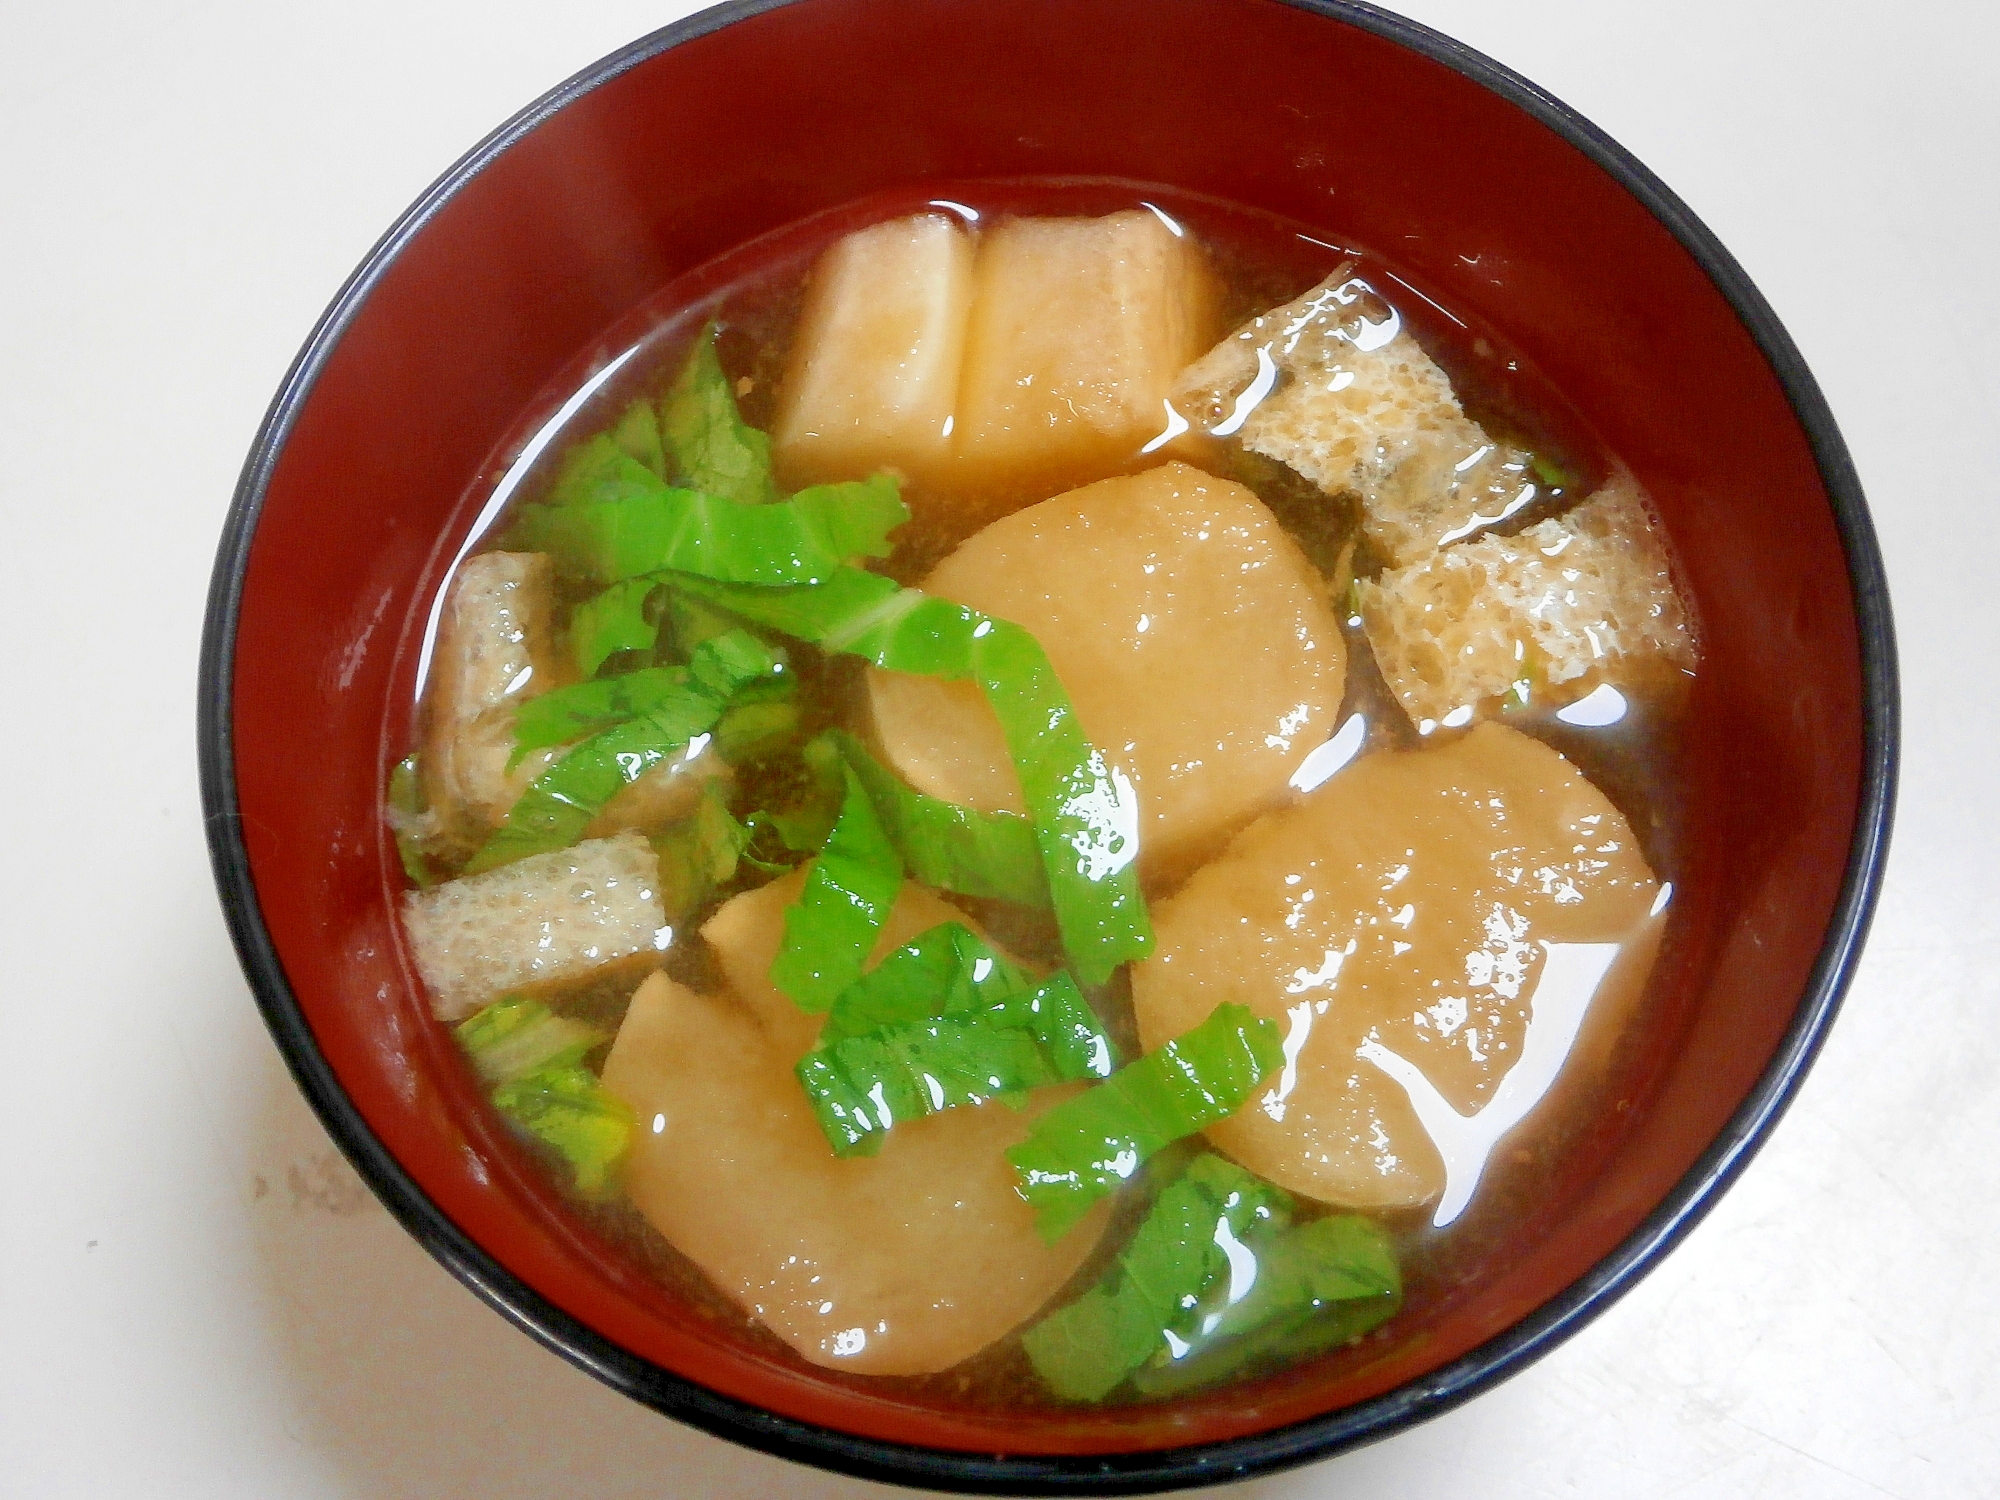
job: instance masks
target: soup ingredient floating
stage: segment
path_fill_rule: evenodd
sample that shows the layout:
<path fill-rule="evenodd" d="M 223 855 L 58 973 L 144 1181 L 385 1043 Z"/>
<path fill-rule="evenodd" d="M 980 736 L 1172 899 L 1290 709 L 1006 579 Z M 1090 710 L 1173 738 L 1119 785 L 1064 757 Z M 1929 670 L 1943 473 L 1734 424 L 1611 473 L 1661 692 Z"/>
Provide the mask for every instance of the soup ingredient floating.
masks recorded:
<path fill-rule="evenodd" d="M 1388 1235 L 1369 1218 L 1339 1214 L 1298 1223 L 1291 1196 L 1216 1154 L 1202 1153 L 1162 1190 L 1104 1282 L 1029 1328 L 1022 1344 L 1036 1371 L 1056 1395 L 1077 1401 L 1098 1401 L 1129 1380 L 1142 1394 L 1161 1395 L 1214 1382 L 1230 1375 L 1324 1351 L 1359 1337 L 1393 1316 L 1401 1304 L 1401 1276 Z"/>
<path fill-rule="evenodd" d="M 1685 610 L 1672 580 L 1664 543 L 1632 480 L 1622 474 L 1585 503 L 1511 537 L 1493 536 L 1442 549 L 1424 560 L 1356 585 L 1361 612 L 1376 660 L 1405 711 L 1422 732 L 1532 701 L 1566 704 L 1615 681 L 1630 690 L 1694 668 L 1695 650 Z"/>
<path fill-rule="evenodd" d="M 1174 400 L 1197 426 L 1293 468 L 1331 494 L 1353 492 L 1363 500 L 1365 534 L 1392 563 L 1402 565 L 1514 515 L 1537 498 L 1531 454 L 1495 440 L 1465 414 L 1448 378 L 1405 328 L 1402 318 L 1347 262 L 1304 296 L 1251 319 L 1183 373 Z"/>
<path fill-rule="evenodd" d="M 1344 689 L 1346 650 L 1319 577 L 1269 511 L 1248 489 L 1177 462 L 1109 480 L 1057 496 L 995 522 L 963 544 L 924 580 L 924 591 L 1018 623 L 1044 644 L 1086 732 L 1128 776 L 1142 808 L 1134 829 L 1142 876 L 1153 889 L 1170 883 L 1219 850 L 1233 833 L 1287 796 L 1287 781 L 1308 749 L 1327 738 Z M 869 679 L 870 708 L 885 757 L 910 784 L 948 802 L 994 811 L 1024 811 L 999 720 L 971 686 L 877 670 Z"/>
<path fill-rule="evenodd" d="M 1142 1039 L 1155 1046 L 1235 996 L 1284 1029 L 1282 1066 L 1246 1109 L 1208 1128 L 1208 1139 L 1250 1169 L 1299 1194 L 1357 1208 L 1400 1208 L 1445 1201 L 1454 1217 L 1480 1176 L 1498 1131 L 1476 1128 L 1545 1022 L 1570 1026 L 1595 994 L 1593 1026 L 1565 1071 L 1571 1086 L 1583 1084 L 1602 1060 L 1591 1045 L 1614 1034 L 1650 968 L 1659 889 L 1622 815 L 1559 754 L 1521 733 L 1490 723 L 1436 749 L 1365 756 L 1295 806 L 1266 816 L 1158 908 L 1159 949 L 1133 973 L 1133 1000 Z M 1599 951 L 1581 998 L 1541 993 L 1551 974 L 1575 980 L 1579 968 L 1551 954 L 1580 944 Z M 1428 1130 L 1429 1090 L 1460 1125 Z M 1527 1112 L 1510 1105 L 1502 1130 Z"/>
<path fill-rule="evenodd" d="M 1135 209 L 1095 219 L 1016 218 L 969 230 L 948 214 L 923 214 L 858 231 L 825 253 L 813 274 L 774 429 L 779 465 L 802 481 L 857 477 L 890 466 L 912 477 L 923 494 L 949 488 L 954 509 L 935 518 L 948 526 L 1038 488 L 1041 494 L 1130 466 L 1162 429 L 1167 395 L 1181 368 L 1216 336 L 1217 285 L 1197 241 L 1153 209 Z"/>
<path fill-rule="evenodd" d="M 704 997 L 657 975 L 636 993 L 604 1070 L 604 1087 L 628 1106 L 637 1125 L 622 1176 L 631 1200 L 665 1236 L 758 1320 L 812 1362 L 875 1375 L 923 1373 L 950 1367 L 1011 1331 L 1047 1301 L 1090 1254 L 1106 1220 L 1101 1211 L 1053 1245 L 1040 1236 L 1004 1155 L 1075 1085 L 1035 1091 L 1018 1111 L 1000 1104 L 952 1109 L 895 1124 L 872 1155 L 835 1156 L 795 1072 L 820 1037 L 821 1019 L 802 1012 L 767 979 L 782 937 L 784 912 L 802 880 L 795 875 L 730 900 L 703 929 L 728 977 L 728 993 Z M 874 953 L 883 960 L 921 934 L 964 918 L 938 898 L 905 886 Z"/>

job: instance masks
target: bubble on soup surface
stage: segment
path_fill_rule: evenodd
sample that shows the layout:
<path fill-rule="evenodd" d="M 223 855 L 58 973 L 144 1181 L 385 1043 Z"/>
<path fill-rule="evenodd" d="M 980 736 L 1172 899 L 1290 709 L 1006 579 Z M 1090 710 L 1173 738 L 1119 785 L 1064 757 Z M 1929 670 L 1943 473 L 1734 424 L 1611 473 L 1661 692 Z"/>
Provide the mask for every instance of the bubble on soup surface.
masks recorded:
<path fill-rule="evenodd" d="M 1144 1045 L 1154 1048 L 1228 999 L 1239 999 L 1285 1028 L 1285 1066 L 1246 1108 L 1207 1134 L 1240 1163 L 1299 1193 L 1339 1204 L 1393 1209 L 1441 1199 L 1454 1215 L 1492 1146 L 1491 1128 L 1523 1114 L 1525 1074 L 1506 1084 L 1526 1053 L 1539 1073 L 1557 1042 L 1564 1089 L 1588 1073 L 1642 986 L 1656 932 L 1656 884 L 1621 813 L 1558 753 L 1516 731 L 1488 723 L 1436 749 L 1364 756 L 1298 804 L 1262 818 L 1154 912 L 1158 948 L 1133 974 L 1134 1007 Z M 1531 1034 L 1574 1021 L 1594 988 L 1581 1038 Z"/>

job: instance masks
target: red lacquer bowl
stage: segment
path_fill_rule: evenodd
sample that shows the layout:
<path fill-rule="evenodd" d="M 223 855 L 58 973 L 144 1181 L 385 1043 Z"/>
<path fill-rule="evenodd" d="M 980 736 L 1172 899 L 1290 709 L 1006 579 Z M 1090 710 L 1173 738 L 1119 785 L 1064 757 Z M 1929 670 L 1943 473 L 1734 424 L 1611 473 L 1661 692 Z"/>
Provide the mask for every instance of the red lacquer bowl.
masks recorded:
<path fill-rule="evenodd" d="M 479 145 L 408 211 L 341 291 L 285 380 L 250 456 L 218 556 L 204 646 L 200 735 L 207 823 L 221 895 L 251 984 L 295 1075 L 332 1133 L 393 1212 L 457 1276 L 528 1332 L 636 1400 L 756 1447 L 865 1475 L 963 1489 L 1118 1491 L 1205 1483 L 1324 1456 L 1440 1412 L 1547 1351 L 1627 1289 L 1713 1203 L 1781 1112 L 1822 1039 L 1857 956 L 1885 856 L 1895 764 L 1895 658 L 1882 569 L 1858 484 L 1824 400 L 1776 318 L 1723 248 L 1661 184 L 1592 127 L 1513 74 L 1432 32 L 1363 5 L 1249 0 L 800 0 L 730 5 L 649 37 L 564 84 Z M 500 440 L 639 303 L 727 250 L 853 200 L 934 180 L 1033 177 L 1133 178 L 1242 204 L 1380 248 L 1448 305 L 1476 310 L 1526 353 L 1636 472 L 1663 512 L 1705 627 L 1688 762 L 1686 858 L 1656 1001 L 1674 1014 L 1679 1039 L 1622 1128 L 1583 1154 L 1544 1235 L 1368 1362 L 1348 1361 L 1177 1404 L 1038 1416 L 970 1414 L 809 1369 L 721 1327 L 641 1273 L 554 1203 L 486 1115 L 417 995 L 392 931 L 397 865 L 378 818 L 388 751 L 402 748 L 426 606 L 474 522 Z"/>

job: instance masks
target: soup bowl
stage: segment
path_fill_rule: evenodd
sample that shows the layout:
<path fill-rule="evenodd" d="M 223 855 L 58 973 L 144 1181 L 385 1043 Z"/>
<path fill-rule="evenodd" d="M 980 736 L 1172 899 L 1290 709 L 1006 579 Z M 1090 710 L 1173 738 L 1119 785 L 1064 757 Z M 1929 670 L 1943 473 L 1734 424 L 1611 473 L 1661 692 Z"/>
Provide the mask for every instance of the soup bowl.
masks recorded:
<path fill-rule="evenodd" d="M 1322 1457 L 1439 1413 L 1547 1352 L 1631 1286 L 1715 1202 L 1775 1122 L 1821 1043 L 1858 954 L 1884 860 L 1895 768 L 1895 654 L 1881 566 L 1858 484 L 1824 400 L 1773 313 L 1714 237 L 1644 168 L 1567 108 L 1493 62 L 1388 12 L 1329 0 L 755 0 L 698 15 L 607 58 L 520 113 L 451 168 L 387 233 L 329 307 L 279 390 L 250 455 L 219 552 L 204 643 L 199 730 L 207 823 L 219 891 L 252 989 L 301 1088 L 355 1166 L 405 1227 L 474 1292 L 531 1335 L 638 1402 L 754 1447 L 871 1477 L 970 1490 L 1123 1491 L 1207 1483 Z M 1578 1142 L 1534 1234 L 1471 1285 L 1417 1313 L 1379 1352 L 1162 1404 L 999 1412 L 834 1375 L 778 1354 L 648 1273 L 560 1202 L 492 1119 L 421 997 L 395 930 L 399 866 L 381 819 L 386 766 L 405 749 L 428 610 L 524 427 L 548 415 L 638 307 L 731 249 L 871 195 L 931 182 L 1024 177 L 1129 179 L 1229 201 L 1382 250 L 1444 303 L 1474 309 L 1535 361 L 1648 486 L 1677 552 L 1704 637 L 1685 754 L 1685 858 L 1651 1001 L 1664 1044 L 1626 1108 Z"/>

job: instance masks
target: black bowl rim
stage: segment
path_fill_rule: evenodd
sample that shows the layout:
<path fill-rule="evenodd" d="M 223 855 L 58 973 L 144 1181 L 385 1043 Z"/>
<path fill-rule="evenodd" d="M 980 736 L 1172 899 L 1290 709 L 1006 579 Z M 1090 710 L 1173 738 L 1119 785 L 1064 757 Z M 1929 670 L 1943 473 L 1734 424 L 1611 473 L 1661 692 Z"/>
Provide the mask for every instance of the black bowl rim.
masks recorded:
<path fill-rule="evenodd" d="M 1533 116 L 1605 170 L 1674 235 L 1730 303 L 1777 376 L 1812 449 L 1843 546 L 1856 610 L 1863 692 L 1862 775 L 1854 835 L 1833 917 L 1792 1022 L 1758 1083 L 1710 1147 L 1635 1232 L 1562 1294 L 1456 1361 L 1375 1399 L 1279 1429 L 1211 1444 L 1106 1455 L 991 1455 L 896 1444 L 783 1417 L 705 1388 L 637 1357 L 549 1302 L 504 1268 L 446 1217 L 391 1156 L 341 1089 L 300 1008 L 261 914 L 244 841 L 234 773 L 232 692 L 235 637 L 250 547 L 269 482 L 293 424 L 339 340 L 400 252 L 471 178 L 568 103 L 649 58 L 735 22 L 798 0 L 735 0 L 656 31 L 576 74 L 504 123 L 436 180 L 372 248 L 321 317 L 271 401 L 240 476 L 218 551 L 207 603 L 199 671 L 198 758 L 210 856 L 229 930 L 256 1001 L 291 1072 L 333 1140 L 398 1221 L 459 1280 L 528 1335 L 625 1395 L 688 1424 L 768 1453 L 872 1480 L 969 1492 L 1118 1494 L 1176 1489 L 1265 1474 L 1350 1450 L 1446 1412 L 1554 1349 L 1619 1298 L 1697 1224 L 1770 1134 L 1814 1061 L 1853 974 L 1881 886 L 1891 825 L 1898 763 L 1899 695 L 1894 631 L 1883 564 L 1856 470 L 1822 393 L 1774 311 L 1714 235 L 1666 185 L 1594 125 L 1534 84 L 1466 45 L 1362 0 L 1285 0 L 1281 2 L 1364 30 L 1445 65 Z"/>

